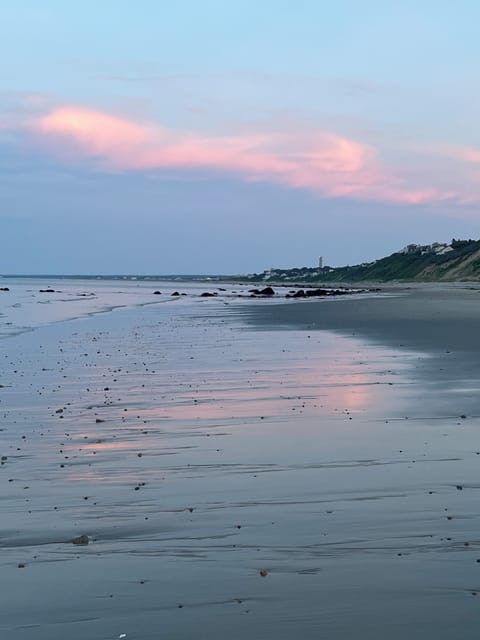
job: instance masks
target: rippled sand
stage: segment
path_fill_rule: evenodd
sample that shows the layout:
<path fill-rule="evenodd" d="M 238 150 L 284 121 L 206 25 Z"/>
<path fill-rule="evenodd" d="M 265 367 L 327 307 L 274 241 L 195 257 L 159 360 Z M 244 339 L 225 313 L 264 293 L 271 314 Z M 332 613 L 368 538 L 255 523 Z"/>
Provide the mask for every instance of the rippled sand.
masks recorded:
<path fill-rule="evenodd" d="M 424 345 L 399 346 L 331 331 L 312 331 L 311 324 L 294 328 L 252 319 L 245 307 L 209 299 L 201 308 L 186 304 L 145 306 L 53 325 L 3 340 L 0 373 L 0 455 L 5 456 L 0 467 L 0 574 L 2 601 L 0 636 L 9 640 L 126 639 L 315 638 L 477 638 L 480 601 L 480 564 L 478 499 L 480 450 L 475 413 L 461 414 L 460 404 L 432 412 L 439 387 L 424 376 L 436 355 Z M 333 301 L 292 303 L 300 316 Z M 73 538 L 88 535 L 89 545 L 74 545 Z"/>

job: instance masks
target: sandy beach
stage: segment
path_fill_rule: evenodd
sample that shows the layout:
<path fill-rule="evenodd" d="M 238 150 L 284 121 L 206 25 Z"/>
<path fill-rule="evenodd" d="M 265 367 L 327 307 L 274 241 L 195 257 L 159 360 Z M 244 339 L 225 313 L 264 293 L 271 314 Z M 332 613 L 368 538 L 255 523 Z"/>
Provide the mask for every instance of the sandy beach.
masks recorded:
<path fill-rule="evenodd" d="M 31 329 L 3 336 L 0 370 L 0 505 L 0 573 L 1 595 L 0 636 L 13 640 L 129 640 L 245 638 L 287 640 L 299 635 L 307 639 L 477 639 L 480 606 L 479 469 L 480 460 L 479 351 L 480 290 L 469 285 L 412 287 L 319 301 L 253 301 L 224 298 L 151 303 L 150 297 L 115 286 L 119 296 L 89 313 L 87 298 L 81 298 L 82 313 L 44 319 Z M 63 283 L 66 303 L 71 306 L 79 284 Z"/>
<path fill-rule="evenodd" d="M 356 337 L 403 352 L 409 351 L 419 353 L 419 359 L 410 371 L 411 375 L 418 377 L 422 387 L 421 394 L 425 403 L 432 401 L 426 409 L 427 414 L 453 415 L 466 413 L 480 413 L 476 382 L 480 377 L 480 344 L 477 337 L 480 314 L 480 288 L 478 284 L 458 283 L 442 284 L 383 285 L 381 293 L 377 295 L 354 296 L 297 306 L 286 304 L 273 307 L 252 307 L 245 316 L 247 321 L 260 328 L 272 328 L 334 331 L 342 335 Z M 417 405 L 415 413 L 423 412 Z"/>

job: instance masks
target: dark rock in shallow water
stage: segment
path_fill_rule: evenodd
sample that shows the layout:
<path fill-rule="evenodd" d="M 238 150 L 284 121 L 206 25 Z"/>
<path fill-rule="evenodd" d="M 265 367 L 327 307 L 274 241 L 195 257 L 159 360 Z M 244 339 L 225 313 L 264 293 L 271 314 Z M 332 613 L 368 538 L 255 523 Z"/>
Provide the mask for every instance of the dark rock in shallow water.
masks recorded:
<path fill-rule="evenodd" d="M 172 293 L 171 296 L 178 296 L 181 294 L 177 291 L 176 291 Z"/>
<path fill-rule="evenodd" d="M 269 286 L 261 290 L 260 291 L 260 295 L 272 296 L 275 295 L 275 292 L 272 287 Z"/>
<path fill-rule="evenodd" d="M 89 539 L 88 535 L 84 534 L 81 535 L 72 539 L 71 542 L 76 545 L 88 545 L 89 543 Z"/>
<path fill-rule="evenodd" d="M 324 289 L 309 289 L 305 290 L 305 296 L 307 297 L 311 297 L 324 296 L 329 295 L 329 291 L 328 291 Z"/>
<path fill-rule="evenodd" d="M 56 291 L 53 289 L 42 289 L 40 290 L 39 291 L 39 292 L 44 293 L 53 293 Z"/>
<path fill-rule="evenodd" d="M 254 295 L 271 296 L 275 295 L 275 292 L 272 287 L 269 286 L 265 288 L 260 290 L 258 289 L 252 289 L 248 292 Z"/>
<path fill-rule="evenodd" d="M 154 291 L 154 295 L 161 295 L 161 292 L 157 290 L 158 291 Z"/>
<path fill-rule="evenodd" d="M 284 297 L 289 298 L 304 298 L 332 296 L 347 295 L 352 292 L 347 290 L 339 289 L 309 288 L 305 289 L 300 289 L 295 292 L 291 291 Z"/>
<path fill-rule="evenodd" d="M 203 292 L 200 297 L 213 297 L 217 296 L 217 293 Z"/>
<path fill-rule="evenodd" d="M 7 287 L 2 287 L 1 286 L 0 291 L 4 291 L 7 292 L 11 290 Z"/>

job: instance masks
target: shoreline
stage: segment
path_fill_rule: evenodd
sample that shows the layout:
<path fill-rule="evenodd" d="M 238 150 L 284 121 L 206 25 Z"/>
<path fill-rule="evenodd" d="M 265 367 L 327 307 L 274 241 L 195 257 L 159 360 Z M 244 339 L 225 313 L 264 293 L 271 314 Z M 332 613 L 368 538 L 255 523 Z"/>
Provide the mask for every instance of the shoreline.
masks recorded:
<path fill-rule="evenodd" d="M 92 279 L 87 281 L 65 278 L 61 280 L 52 277 L 53 286 L 57 281 L 61 289 L 54 288 L 38 289 L 40 278 L 8 279 L 0 293 L 0 338 L 17 335 L 51 323 L 67 321 L 100 313 L 108 313 L 119 309 L 155 305 L 183 300 L 188 304 L 198 304 L 200 300 L 217 299 L 220 303 L 231 304 L 241 300 L 272 300 L 276 302 L 284 297 L 277 292 L 265 294 L 257 290 L 258 295 L 254 294 L 248 285 L 232 285 L 229 290 L 225 287 L 214 286 L 198 281 L 167 281 L 157 282 L 162 291 L 155 288 L 153 281 L 120 281 Z M 307 288 L 307 293 L 301 297 L 319 297 L 335 295 L 336 290 L 321 291 Z M 338 290 L 338 294 L 345 295 L 344 290 Z M 287 294 L 285 298 L 294 297 Z"/>
<path fill-rule="evenodd" d="M 463 640 L 476 640 L 478 633 L 478 508 L 478 420 L 442 410 L 438 415 L 427 406 L 428 383 L 419 384 L 418 369 L 432 362 L 432 356 L 329 330 L 312 332 L 304 314 L 328 308 L 335 318 L 351 305 L 378 305 L 394 298 L 372 296 L 317 301 L 254 302 L 143 306 L 41 327 L 37 331 L 3 342 L 6 356 L 0 360 L 0 407 L 3 415 L 0 475 L 0 572 L 5 592 L 0 632 L 11 640 L 104 640 L 125 634 L 138 640 L 157 640 L 159 632 L 172 640 L 200 637 L 241 640 L 247 637 L 289 640 L 300 632 L 306 640 L 322 636 L 345 640 L 359 634 L 373 640 L 422 640 L 427 630 L 439 640 L 450 640 L 461 623 Z M 253 322 L 249 314 L 275 314 L 275 324 Z M 303 326 L 277 324 L 287 309 Z M 89 544 L 75 544 L 84 535 Z"/>

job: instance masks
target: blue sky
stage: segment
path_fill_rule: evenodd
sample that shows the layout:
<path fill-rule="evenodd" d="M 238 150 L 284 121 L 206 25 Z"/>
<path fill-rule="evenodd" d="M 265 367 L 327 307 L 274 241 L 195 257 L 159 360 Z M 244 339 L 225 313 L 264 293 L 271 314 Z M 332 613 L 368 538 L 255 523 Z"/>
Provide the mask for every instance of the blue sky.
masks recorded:
<path fill-rule="evenodd" d="M 231 273 L 314 264 L 321 253 L 331 265 L 374 259 L 409 243 L 479 236 L 480 156 L 478 61 L 480 5 L 476 2 L 416 1 L 269 2 L 197 2 L 111 1 L 78 3 L 19 1 L 0 7 L 0 191 L 0 273 Z"/>

